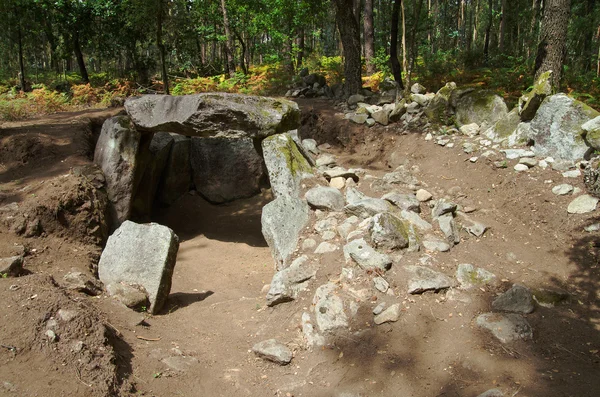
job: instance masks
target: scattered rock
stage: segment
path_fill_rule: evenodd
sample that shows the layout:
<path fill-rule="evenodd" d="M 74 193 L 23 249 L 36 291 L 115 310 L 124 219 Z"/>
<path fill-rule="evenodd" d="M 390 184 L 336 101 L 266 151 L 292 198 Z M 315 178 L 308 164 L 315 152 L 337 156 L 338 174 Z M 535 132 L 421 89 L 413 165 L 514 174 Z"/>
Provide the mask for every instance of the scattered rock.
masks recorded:
<path fill-rule="evenodd" d="M 386 293 L 389 288 L 389 283 L 383 278 L 379 276 L 378 276 L 373 279 L 373 281 L 374 285 L 377 290 L 383 293 Z"/>
<path fill-rule="evenodd" d="M 16 256 L 5 258 L 0 259 L 0 277 L 16 277 L 20 275 L 23 270 L 23 256 L 19 255 L 20 256 Z"/>
<path fill-rule="evenodd" d="M 532 339 L 533 335 L 532 329 L 528 322 L 520 315 L 511 313 L 507 313 L 503 314 L 499 313 L 484 313 L 477 317 L 476 324 L 480 327 L 489 330 L 501 343 L 509 343 L 519 339 L 526 340 Z"/>
<path fill-rule="evenodd" d="M 570 298 L 569 293 L 565 291 L 554 289 L 541 288 L 532 290 L 533 298 L 537 304 L 543 307 L 550 308 L 554 307 L 557 305 L 568 302 Z"/>
<path fill-rule="evenodd" d="M 599 200 L 598 198 L 585 194 L 580 196 L 575 199 L 568 205 L 567 212 L 571 214 L 582 214 L 591 212 L 595 210 Z"/>
<path fill-rule="evenodd" d="M 529 167 L 527 165 L 518 163 L 513 168 L 513 169 L 518 172 L 521 172 L 529 170 Z"/>
<path fill-rule="evenodd" d="M 572 185 L 568 184 L 561 184 L 552 188 L 552 193 L 556 195 L 566 195 L 572 192 L 573 192 L 574 187 Z"/>
<path fill-rule="evenodd" d="M 478 397 L 502 397 L 505 395 L 498 389 L 491 389 L 477 396 Z"/>
<path fill-rule="evenodd" d="M 440 216 L 437 219 L 440 229 L 444 234 L 446 238 L 448 243 L 452 245 L 460 243 L 460 235 L 453 216 L 452 213 L 447 213 Z"/>
<path fill-rule="evenodd" d="M 325 242 L 320 243 L 319 245 L 314 252 L 316 254 L 324 254 L 334 252 L 338 250 L 338 246 L 334 244 L 325 241 Z"/>
<path fill-rule="evenodd" d="M 400 216 L 411 224 L 422 230 L 431 230 L 433 226 L 428 222 L 422 219 L 417 213 L 410 211 L 403 210 L 400 212 Z"/>
<path fill-rule="evenodd" d="M 523 164 L 530 168 L 535 167 L 538 163 L 536 159 L 531 157 L 524 157 L 519 160 L 519 164 Z"/>
<path fill-rule="evenodd" d="M 379 314 L 374 317 L 374 323 L 378 325 L 385 323 L 398 321 L 400 314 L 401 308 L 399 303 L 396 303 L 383 311 Z"/>
<path fill-rule="evenodd" d="M 352 113 L 347 115 L 348 120 L 349 120 L 354 123 L 358 124 L 362 124 L 366 123 L 369 118 L 367 114 L 364 114 Z"/>
<path fill-rule="evenodd" d="M 419 189 L 418 191 L 417 189 L 416 196 L 417 200 L 421 202 L 426 202 L 432 199 L 433 195 L 427 191 L 423 189 Z"/>
<path fill-rule="evenodd" d="M 595 223 L 590 225 L 589 225 L 583 228 L 587 232 L 595 232 L 600 231 L 600 223 Z"/>
<path fill-rule="evenodd" d="M 346 184 L 346 179 L 343 177 L 335 177 L 330 180 L 329 185 L 330 187 L 335 188 L 340 190 L 344 188 Z"/>
<path fill-rule="evenodd" d="M 434 206 L 432 210 L 432 218 L 435 219 L 443 215 L 448 214 L 453 214 L 457 208 L 457 204 L 442 199 L 436 201 Z"/>
<path fill-rule="evenodd" d="M 315 156 L 318 156 L 320 153 L 317 142 L 313 139 L 303 139 L 301 142 L 302 146 L 310 153 Z"/>
<path fill-rule="evenodd" d="M 62 286 L 68 289 L 73 290 L 84 293 L 88 295 L 95 296 L 102 294 L 103 290 L 103 286 L 101 282 L 90 275 L 80 272 L 76 271 L 72 271 L 64 275 L 63 280 Z"/>
<path fill-rule="evenodd" d="M 306 343 L 309 348 L 315 346 L 323 346 L 325 343 L 325 339 L 315 331 L 311 321 L 310 314 L 305 312 L 304 312 L 301 319 L 302 323 L 302 330 Z"/>
<path fill-rule="evenodd" d="M 313 208 L 324 210 L 336 211 L 340 211 L 344 208 L 345 202 L 343 195 L 337 188 L 318 186 L 307 191 L 305 197 L 309 205 Z"/>
<path fill-rule="evenodd" d="M 428 267 L 420 266 L 406 266 L 405 268 L 410 274 L 408 282 L 408 294 L 420 294 L 426 291 L 432 290 L 436 292 L 442 290 L 447 289 L 455 285 L 454 281 L 449 277 L 444 274 L 435 271 Z"/>
<path fill-rule="evenodd" d="M 422 85 L 418 83 L 414 83 L 411 87 L 411 93 L 416 94 L 423 94 L 426 92 L 426 88 Z"/>
<path fill-rule="evenodd" d="M 329 154 L 323 154 L 323 155 L 319 157 L 316 161 L 316 166 L 319 167 L 332 166 L 336 164 L 336 160 L 334 156 Z"/>
<path fill-rule="evenodd" d="M 258 343 L 254 345 L 252 349 L 255 354 L 265 359 L 281 365 L 286 365 L 290 363 L 293 357 L 291 350 L 286 346 L 279 342 L 274 339 L 270 339 Z"/>
<path fill-rule="evenodd" d="M 492 273 L 484 269 L 476 268 L 470 264 L 459 264 L 456 274 L 456 277 L 460 285 L 463 289 L 467 289 L 480 286 L 486 284 L 494 282 L 496 280 L 496 276 Z"/>
<path fill-rule="evenodd" d="M 366 196 L 354 188 L 352 188 L 347 190 L 346 197 L 348 204 L 344 207 L 344 211 L 348 214 L 357 216 L 361 218 L 367 218 L 376 214 L 389 211 L 392 208 L 390 203 L 386 200 L 378 199 Z"/>
<path fill-rule="evenodd" d="M 462 212 L 460 215 L 462 225 L 465 230 L 472 235 L 476 237 L 482 237 L 484 233 L 488 230 L 488 226 L 480 222 L 474 220 Z"/>
<path fill-rule="evenodd" d="M 136 285 L 130 285 L 122 283 L 113 283 L 106 286 L 107 294 L 113 297 L 129 308 L 142 311 L 149 307 L 148 302 L 149 302 L 147 294 L 143 287 Z"/>
<path fill-rule="evenodd" d="M 451 246 L 446 242 L 434 236 L 430 235 L 426 235 L 423 239 L 421 243 L 425 249 L 431 251 L 446 252 L 450 250 Z"/>
<path fill-rule="evenodd" d="M 302 250 L 306 251 L 314 248 L 317 246 L 317 242 L 314 239 L 310 238 L 306 238 L 302 243 Z"/>
<path fill-rule="evenodd" d="M 470 123 L 472 124 L 467 124 L 460 127 L 460 129 L 459 129 L 462 134 L 472 138 L 473 137 L 477 136 L 479 133 L 480 128 L 479 125 L 475 123 Z"/>
<path fill-rule="evenodd" d="M 337 288 L 335 284 L 331 283 L 327 283 L 319 287 L 316 291 L 313 301 L 318 328 L 322 332 L 330 332 L 339 328 L 344 328 L 348 326 L 348 318 L 344 310 L 344 306 L 342 298 L 337 293 Z"/>
<path fill-rule="evenodd" d="M 344 254 L 347 260 L 350 258 L 356 262 L 360 267 L 366 270 L 380 269 L 381 270 L 387 270 L 392 266 L 392 261 L 390 257 L 384 254 L 379 253 L 374 249 L 362 238 L 354 240 L 344 246 Z"/>
<path fill-rule="evenodd" d="M 405 248 L 409 245 L 407 229 L 403 222 L 398 218 L 388 212 L 376 214 L 372 219 L 369 229 L 371 240 L 377 248 L 382 248 L 388 250 L 393 250 Z"/>
<path fill-rule="evenodd" d="M 532 292 L 527 288 L 521 285 L 514 284 L 512 288 L 499 296 L 492 302 L 492 308 L 497 311 L 520 313 L 528 314 L 534 311 L 535 305 L 534 307 Z"/>
<path fill-rule="evenodd" d="M 295 300 L 299 291 L 305 287 L 305 282 L 311 279 L 316 274 L 316 270 L 309 266 L 307 256 L 303 255 L 292 262 L 289 267 L 278 272 L 274 275 L 270 285 L 270 288 L 267 294 L 266 299 L 268 306 L 274 306 L 278 304 L 290 301 Z"/>
<path fill-rule="evenodd" d="M 395 192 L 391 192 L 384 195 L 381 199 L 388 201 L 398 207 L 398 208 L 419 213 L 420 211 L 420 202 L 415 195 L 411 194 L 402 194 Z"/>
<path fill-rule="evenodd" d="M 105 285 L 122 283 L 140 285 L 147 291 L 150 303 L 149 312 L 153 314 L 158 313 L 166 301 L 170 291 L 172 276 L 179 246 L 179 240 L 172 230 L 166 227 L 155 223 L 145 224 L 137 224 L 126 220 L 109 238 L 98 265 L 99 278 Z"/>
<path fill-rule="evenodd" d="M 579 170 L 575 169 L 576 170 L 571 170 L 563 172 L 562 175 L 563 177 L 568 178 L 578 178 L 581 176 L 581 172 Z"/>
<path fill-rule="evenodd" d="M 358 94 L 354 94 L 349 97 L 347 101 L 348 105 L 352 106 L 358 104 L 359 102 L 363 102 L 365 101 L 365 97 L 362 95 Z"/>
<path fill-rule="evenodd" d="M 339 177 L 347 178 L 351 178 L 358 181 L 358 177 L 356 173 L 356 170 L 351 169 L 347 170 L 341 167 L 333 167 L 335 168 L 330 168 L 323 171 L 323 174 L 326 178 L 331 180 L 331 179 Z"/>
<path fill-rule="evenodd" d="M 507 159 L 517 159 L 529 157 L 534 157 L 535 153 L 533 151 L 524 149 L 504 149 L 506 150 L 501 150 L 501 152 L 505 153 Z"/>

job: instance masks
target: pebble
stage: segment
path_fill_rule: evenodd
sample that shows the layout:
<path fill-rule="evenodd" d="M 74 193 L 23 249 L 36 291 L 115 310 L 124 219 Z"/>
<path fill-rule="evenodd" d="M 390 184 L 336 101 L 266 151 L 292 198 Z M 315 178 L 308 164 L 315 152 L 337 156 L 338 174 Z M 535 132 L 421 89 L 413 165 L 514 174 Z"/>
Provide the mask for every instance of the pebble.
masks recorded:
<path fill-rule="evenodd" d="M 57 337 L 56 333 L 52 330 L 47 330 L 45 333 L 45 335 L 51 343 L 53 343 L 57 341 Z"/>
<path fill-rule="evenodd" d="M 546 169 L 549 165 L 549 163 L 545 160 L 541 160 L 538 162 L 538 166 L 544 169 Z"/>
<path fill-rule="evenodd" d="M 429 192 L 423 189 L 419 189 L 416 193 L 416 198 L 421 202 L 426 202 L 432 199 L 433 195 Z"/>
<path fill-rule="evenodd" d="M 253 346 L 252 351 L 260 357 L 265 359 L 276 363 L 282 365 L 286 365 L 290 363 L 293 357 L 291 350 L 286 346 L 279 342 L 274 339 L 270 339 L 258 343 Z"/>
<path fill-rule="evenodd" d="M 375 288 L 381 292 L 384 293 L 389 289 L 389 284 L 384 278 L 380 277 L 375 277 L 373 280 Z"/>
<path fill-rule="evenodd" d="M 530 168 L 527 165 L 518 163 L 520 164 L 517 164 L 513 167 L 515 171 L 520 172 L 526 171 Z"/>
<path fill-rule="evenodd" d="M 600 223 L 594 223 L 596 224 L 592 224 L 585 227 L 584 230 L 587 232 L 593 232 L 600 231 Z"/>
<path fill-rule="evenodd" d="M 329 186 L 340 190 L 344 188 L 346 183 L 346 179 L 343 177 L 334 177 L 336 178 L 332 178 L 329 183 Z"/>
<path fill-rule="evenodd" d="M 302 243 L 302 250 L 309 250 L 315 248 L 317 244 L 315 240 L 310 238 L 306 238 Z"/>
<path fill-rule="evenodd" d="M 566 195 L 572 192 L 574 187 L 572 185 L 568 184 L 561 184 L 552 188 L 552 193 L 556 195 Z"/>
<path fill-rule="evenodd" d="M 470 160 L 469 161 L 473 163 L 477 162 L 478 158 L 479 157 L 472 157 L 468 159 Z"/>
<path fill-rule="evenodd" d="M 427 141 L 431 141 L 433 138 L 432 134 L 431 133 L 427 133 L 425 137 L 426 142 Z"/>
<path fill-rule="evenodd" d="M 577 178 L 581 176 L 581 174 L 580 170 L 576 169 L 575 170 L 571 170 L 563 172 L 562 175 L 563 177 L 568 178 Z"/>
<path fill-rule="evenodd" d="M 530 168 L 535 167 L 538 163 L 536 159 L 531 157 L 524 157 L 519 160 L 519 164 L 523 164 Z"/>
<path fill-rule="evenodd" d="M 378 325 L 389 322 L 394 322 L 398 321 L 400 314 L 400 304 L 396 303 L 383 311 L 379 314 L 374 317 L 374 323 Z"/>
<path fill-rule="evenodd" d="M 376 306 L 373 310 L 372 312 L 374 315 L 378 315 L 384 311 L 386 304 L 385 302 L 382 302 Z"/>
<path fill-rule="evenodd" d="M 331 240 L 335 238 L 336 237 L 336 233 L 332 231 L 325 231 L 322 235 L 322 239 L 325 241 Z"/>

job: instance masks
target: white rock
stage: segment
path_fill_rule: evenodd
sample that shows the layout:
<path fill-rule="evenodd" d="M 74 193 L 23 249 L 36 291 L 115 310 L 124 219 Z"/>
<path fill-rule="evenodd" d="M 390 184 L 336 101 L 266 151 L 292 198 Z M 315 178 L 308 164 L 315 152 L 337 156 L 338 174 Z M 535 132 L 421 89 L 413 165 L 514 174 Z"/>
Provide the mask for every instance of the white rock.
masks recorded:
<path fill-rule="evenodd" d="M 426 202 L 432 199 L 433 195 L 427 191 L 423 189 L 419 189 L 416 193 L 416 198 L 421 202 Z"/>
<path fill-rule="evenodd" d="M 514 170 L 518 172 L 526 171 L 530 168 L 527 165 L 523 164 L 517 164 L 513 167 L 514 169 Z"/>
<path fill-rule="evenodd" d="M 563 172 L 562 175 L 563 177 L 568 178 L 577 178 L 581 176 L 581 174 L 580 170 L 576 169 L 575 170 L 571 170 Z"/>
<path fill-rule="evenodd" d="M 599 199 L 586 194 L 585 194 L 578 197 L 571 202 L 567 208 L 567 212 L 571 214 L 582 214 L 591 212 L 595 210 Z"/>
<path fill-rule="evenodd" d="M 322 242 L 317 248 L 314 253 L 317 254 L 322 254 L 334 252 L 339 248 L 334 244 L 327 242 Z"/>
<path fill-rule="evenodd" d="M 346 184 L 346 181 L 344 177 L 334 177 L 336 178 L 332 178 L 329 183 L 329 186 L 340 190 L 344 188 Z"/>
<path fill-rule="evenodd" d="M 556 195 L 566 195 L 572 192 L 574 188 L 572 185 L 568 184 L 561 184 L 552 188 L 552 192 Z"/>

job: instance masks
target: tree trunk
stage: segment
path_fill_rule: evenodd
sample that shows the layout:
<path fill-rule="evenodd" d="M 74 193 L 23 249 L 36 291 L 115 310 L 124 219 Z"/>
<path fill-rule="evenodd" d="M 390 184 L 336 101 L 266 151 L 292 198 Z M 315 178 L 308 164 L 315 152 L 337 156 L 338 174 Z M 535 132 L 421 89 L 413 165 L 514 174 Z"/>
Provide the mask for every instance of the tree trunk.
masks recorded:
<path fill-rule="evenodd" d="M 73 35 L 73 47 L 82 80 L 84 84 L 89 84 L 89 78 L 88 74 L 83 55 L 81 49 L 79 38 L 79 32 L 75 31 Z"/>
<path fill-rule="evenodd" d="M 157 19 L 157 24 L 156 41 L 159 52 L 161 67 L 161 72 L 165 95 L 170 95 L 169 85 L 166 64 L 165 49 L 162 38 L 163 20 L 163 0 L 158 0 Z"/>
<path fill-rule="evenodd" d="M 532 17 L 530 29 L 529 46 L 528 44 L 527 54 L 528 58 L 530 56 L 535 44 L 538 40 L 539 22 L 541 3 L 542 0 L 533 0 L 532 7 Z"/>
<path fill-rule="evenodd" d="M 227 15 L 226 0 L 221 0 L 221 5 L 224 23 L 223 22 L 226 37 L 225 52 L 226 52 L 227 66 L 228 72 L 230 77 L 233 77 L 235 74 L 235 64 L 233 54 L 233 39 L 231 33 L 228 17 Z"/>
<path fill-rule="evenodd" d="M 489 61 L 489 54 L 490 38 L 491 30 L 493 19 L 493 0 L 489 0 L 488 19 L 488 23 L 486 28 L 484 48 L 484 64 L 487 65 Z"/>
<path fill-rule="evenodd" d="M 361 68 L 361 47 L 359 26 L 353 12 L 353 0 L 333 0 L 336 13 L 336 20 L 339 33 L 343 48 L 344 62 L 345 90 L 346 94 L 350 95 L 358 93 L 362 89 Z"/>
<path fill-rule="evenodd" d="M 402 67 L 398 59 L 398 27 L 401 4 L 400 4 L 402 0 L 394 0 L 391 19 L 390 52 L 390 59 L 392 71 L 395 80 L 401 90 L 403 90 L 404 86 L 402 78 Z"/>
<path fill-rule="evenodd" d="M 596 0 L 587 0 L 586 11 L 587 17 L 591 19 L 587 27 L 584 39 L 583 49 L 582 64 L 582 69 L 586 72 L 591 70 L 592 66 L 592 61 L 594 53 L 593 46 L 593 40 L 595 36 L 595 23 L 594 12 Z"/>
<path fill-rule="evenodd" d="M 406 51 L 406 26 L 405 13 L 404 0 L 401 0 L 402 24 L 402 58 L 403 60 L 402 65 L 402 69 L 404 74 L 405 80 L 405 87 L 409 88 L 410 77 L 408 71 L 408 65 Z"/>
<path fill-rule="evenodd" d="M 246 46 L 245 42 L 240 34 L 236 31 L 234 31 L 234 32 L 240 43 L 242 47 L 242 55 L 240 58 L 240 66 L 244 75 L 248 75 L 248 69 L 245 60 Z"/>
<path fill-rule="evenodd" d="M 505 35 L 506 31 L 507 11 L 507 6 L 506 1 L 508 0 L 502 0 L 501 3 L 501 18 L 500 27 L 498 48 L 500 53 L 504 53 Z"/>
<path fill-rule="evenodd" d="M 415 61 L 418 55 L 417 46 L 416 47 L 417 39 L 417 35 L 420 18 L 422 8 L 423 0 L 415 0 L 415 4 L 418 1 L 416 5 L 415 10 L 413 24 L 412 28 L 411 41 L 409 47 L 411 50 L 411 70 L 413 70 Z"/>
<path fill-rule="evenodd" d="M 368 75 L 375 73 L 375 66 L 372 61 L 375 55 L 374 38 L 374 30 L 373 7 L 373 0 L 365 0 L 364 11 L 364 49 L 367 72 Z"/>
<path fill-rule="evenodd" d="M 296 40 L 296 43 L 298 50 L 296 57 L 296 67 L 298 70 L 302 67 L 305 47 L 305 43 L 304 30 L 303 28 L 299 28 L 298 31 L 298 36 Z"/>
<path fill-rule="evenodd" d="M 570 14 L 570 0 L 546 0 L 542 24 L 542 29 L 535 65 L 535 69 L 534 78 L 537 79 L 543 73 L 550 70 L 552 71 L 552 87 L 557 90 L 560 86 L 562 74 L 563 63 L 566 51 L 566 41 L 567 31 Z"/>
<path fill-rule="evenodd" d="M 22 33 L 20 23 L 17 29 L 17 33 L 19 64 L 19 83 L 21 87 L 21 91 L 26 92 L 28 91 L 26 83 L 24 63 L 23 56 Z"/>

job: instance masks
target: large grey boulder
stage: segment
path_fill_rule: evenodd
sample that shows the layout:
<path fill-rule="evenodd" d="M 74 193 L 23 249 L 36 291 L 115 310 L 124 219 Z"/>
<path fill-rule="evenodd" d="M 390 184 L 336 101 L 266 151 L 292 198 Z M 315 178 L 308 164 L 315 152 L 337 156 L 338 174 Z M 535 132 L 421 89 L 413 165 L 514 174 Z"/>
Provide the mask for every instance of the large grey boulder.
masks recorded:
<path fill-rule="evenodd" d="M 260 191 L 260 184 L 264 177 L 263 160 L 256 150 L 252 139 L 243 137 L 235 139 L 223 138 L 211 138 L 193 137 L 191 141 L 191 164 L 193 180 L 196 190 L 211 203 L 222 203 L 253 196 Z"/>
<path fill-rule="evenodd" d="M 131 127 L 130 118 L 123 116 L 119 116 L 108 119 L 104 123 L 96 147 L 94 157 L 94 163 L 98 165 L 105 175 L 107 192 L 110 203 L 109 208 L 112 222 L 115 227 L 119 225 L 125 220 L 130 218 L 133 198 L 141 180 L 143 168 L 141 155 L 150 143 L 150 139 L 142 139 L 142 134 Z"/>
<path fill-rule="evenodd" d="M 179 246 L 179 240 L 172 230 L 165 226 L 153 223 L 147 224 L 138 224 L 126 220 L 109 238 L 101 256 L 98 266 L 98 272 L 99 278 L 105 285 L 122 283 L 142 286 L 146 290 L 150 303 L 149 312 L 154 314 L 159 312 L 165 303 L 170 291 L 173 272 Z"/>
<path fill-rule="evenodd" d="M 497 311 L 502 311 L 529 314 L 535 309 L 532 291 L 520 284 L 514 284 L 510 289 L 497 297 L 492 303 L 492 308 Z"/>
<path fill-rule="evenodd" d="M 300 191 L 300 183 L 304 178 L 312 176 L 312 168 L 299 150 L 291 136 L 287 134 L 279 134 L 262 140 L 262 146 L 264 159 L 273 193 L 275 197 L 286 196 L 299 197 Z"/>
<path fill-rule="evenodd" d="M 456 121 L 461 125 L 476 123 L 482 127 L 481 129 L 485 130 L 500 119 L 507 115 L 508 111 L 507 105 L 501 97 L 489 91 L 483 90 L 476 90 L 460 97 L 457 103 L 456 110 Z"/>
<path fill-rule="evenodd" d="M 190 158 L 190 148 L 191 138 L 178 134 L 171 134 L 173 140 L 163 173 L 162 179 L 159 185 L 158 195 L 158 199 L 161 204 L 170 205 L 190 190 L 192 180 L 192 176 Z"/>
<path fill-rule="evenodd" d="M 144 168 L 140 184 L 134 197 L 132 210 L 135 216 L 142 218 L 149 216 L 153 207 L 159 186 L 169 155 L 174 139 L 169 133 L 163 132 L 159 132 L 154 135 L 149 146 Z"/>
<path fill-rule="evenodd" d="M 598 112 L 581 102 L 575 100 L 564 94 L 557 94 L 548 97 L 543 101 L 530 124 L 530 129 L 528 138 L 534 141 L 533 150 L 537 156 L 551 156 L 557 159 L 576 161 L 582 159 L 589 149 L 582 136 L 582 125 L 588 121 L 600 115 Z"/>
<path fill-rule="evenodd" d="M 319 186 L 306 191 L 305 197 L 308 203 L 312 208 L 324 210 L 339 211 L 343 209 L 345 202 L 343 195 L 337 188 Z"/>
<path fill-rule="evenodd" d="M 179 96 L 157 95 L 147 95 L 126 100 L 125 105 L 126 110 L 138 130 L 154 132 L 167 131 L 189 136 L 249 137 L 254 139 L 258 139 L 295 129 L 299 126 L 300 112 L 297 104 L 288 100 L 228 93 L 203 93 L 193 95 Z"/>
<path fill-rule="evenodd" d="M 297 246 L 301 230 L 305 227 L 309 219 L 309 206 L 304 200 L 286 195 L 282 195 L 277 198 L 263 207 L 261 220 L 262 228 L 262 232 L 274 258 L 277 270 L 284 269 L 290 265 L 290 258 Z"/>
<path fill-rule="evenodd" d="M 450 104 L 450 99 L 453 91 L 457 88 L 454 82 L 448 83 L 438 91 L 428 104 L 424 111 L 425 114 L 432 123 L 437 124 L 447 125 L 451 124 L 452 119 L 454 112 Z"/>

